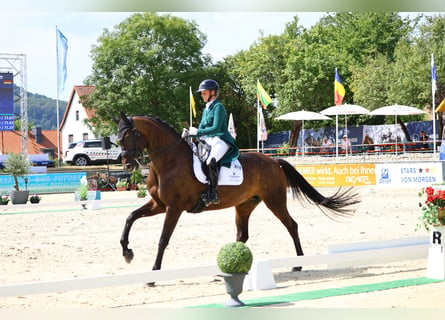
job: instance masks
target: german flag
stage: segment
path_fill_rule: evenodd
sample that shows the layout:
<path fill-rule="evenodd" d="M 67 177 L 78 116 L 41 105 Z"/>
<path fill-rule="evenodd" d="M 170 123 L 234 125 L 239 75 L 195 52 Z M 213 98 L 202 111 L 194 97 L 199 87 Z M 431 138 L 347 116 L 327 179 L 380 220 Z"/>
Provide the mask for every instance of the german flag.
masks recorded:
<path fill-rule="evenodd" d="M 3 84 L 8 85 L 12 85 L 13 84 L 12 80 L 6 79 L 3 81 Z"/>

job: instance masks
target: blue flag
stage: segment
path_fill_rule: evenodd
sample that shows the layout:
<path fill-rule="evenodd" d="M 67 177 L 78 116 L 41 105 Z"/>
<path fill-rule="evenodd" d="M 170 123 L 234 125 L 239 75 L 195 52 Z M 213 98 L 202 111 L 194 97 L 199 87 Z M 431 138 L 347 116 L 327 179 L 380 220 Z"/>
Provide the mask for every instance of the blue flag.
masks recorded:
<path fill-rule="evenodd" d="M 62 33 L 59 29 L 56 28 L 57 38 L 56 48 L 57 50 L 57 69 L 58 93 L 62 93 L 65 88 L 65 84 L 67 76 L 67 68 L 66 63 L 67 57 L 68 41 L 66 37 Z"/>

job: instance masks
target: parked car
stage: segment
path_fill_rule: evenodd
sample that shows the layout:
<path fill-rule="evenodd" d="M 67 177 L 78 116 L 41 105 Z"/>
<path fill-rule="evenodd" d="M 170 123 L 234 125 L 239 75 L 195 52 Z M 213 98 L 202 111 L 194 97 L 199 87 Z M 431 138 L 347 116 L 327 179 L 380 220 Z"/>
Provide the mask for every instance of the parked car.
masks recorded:
<path fill-rule="evenodd" d="M 29 160 L 31 166 L 42 167 L 54 167 L 56 163 L 52 160 L 50 160 L 48 154 L 30 154 L 32 155 L 28 155 L 28 162 Z M 8 155 L 1 155 L 0 153 L 0 170 L 5 168 L 4 167 L 3 162 L 4 162 L 7 156 Z"/>
<path fill-rule="evenodd" d="M 103 149 L 103 145 L 102 140 L 98 139 L 96 140 L 85 140 L 71 143 L 65 153 L 63 161 L 65 163 L 78 166 L 84 166 L 92 164 L 121 163 L 121 148 L 116 144 L 110 141 L 110 149 Z"/>

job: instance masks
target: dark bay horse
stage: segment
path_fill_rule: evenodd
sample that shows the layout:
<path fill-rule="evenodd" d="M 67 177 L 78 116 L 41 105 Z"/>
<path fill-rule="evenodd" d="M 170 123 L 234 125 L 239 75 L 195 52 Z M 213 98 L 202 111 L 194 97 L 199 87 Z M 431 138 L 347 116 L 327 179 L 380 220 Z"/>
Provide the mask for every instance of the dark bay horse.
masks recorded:
<path fill-rule="evenodd" d="M 187 142 L 168 124 L 156 118 L 148 116 L 126 117 L 123 113 L 118 124 L 118 136 L 122 150 L 122 164 L 127 171 L 135 170 L 144 149 L 148 152 L 150 160 L 150 172 L 146 182 L 151 198 L 146 204 L 132 212 L 128 217 L 120 240 L 125 259 L 129 264 L 134 256 L 133 251 L 128 248 L 130 228 L 137 219 L 166 213 L 153 270 L 160 270 L 164 252 L 183 211 L 192 211 L 199 201 L 201 193 L 207 187 L 195 178 L 192 166 L 192 150 Z M 285 226 L 293 240 L 297 255 L 304 255 L 298 233 L 298 226 L 287 210 L 287 188 L 291 189 L 293 197 L 304 198 L 321 209 L 325 214 L 334 219 L 339 216 L 352 214 L 351 206 L 359 202 L 357 195 L 349 189 L 345 190 L 340 189 L 332 196 L 326 197 L 319 193 L 294 167 L 284 160 L 270 158 L 258 152 L 250 152 L 240 154 L 239 160 L 242 165 L 244 177 L 242 184 L 238 186 L 218 186 L 220 203 L 211 205 L 204 210 L 216 210 L 231 207 L 236 208 L 236 240 L 245 242 L 249 239 L 248 227 L 250 215 L 257 205 L 262 201 Z"/>

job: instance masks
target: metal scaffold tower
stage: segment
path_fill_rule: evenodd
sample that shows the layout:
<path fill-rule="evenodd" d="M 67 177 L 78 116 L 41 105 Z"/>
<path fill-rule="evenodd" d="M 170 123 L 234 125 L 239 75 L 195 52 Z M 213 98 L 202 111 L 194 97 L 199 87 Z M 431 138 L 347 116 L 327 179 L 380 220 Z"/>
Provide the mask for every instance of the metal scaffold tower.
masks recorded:
<path fill-rule="evenodd" d="M 20 88 L 19 92 L 18 97 L 20 105 L 20 112 L 21 134 L 21 148 L 22 152 L 27 158 L 28 152 L 28 123 L 27 100 L 27 81 L 26 54 L 16 54 L 0 53 L 0 70 L 12 71 L 14 75 L 14 79 L 14 83 Z"/>

